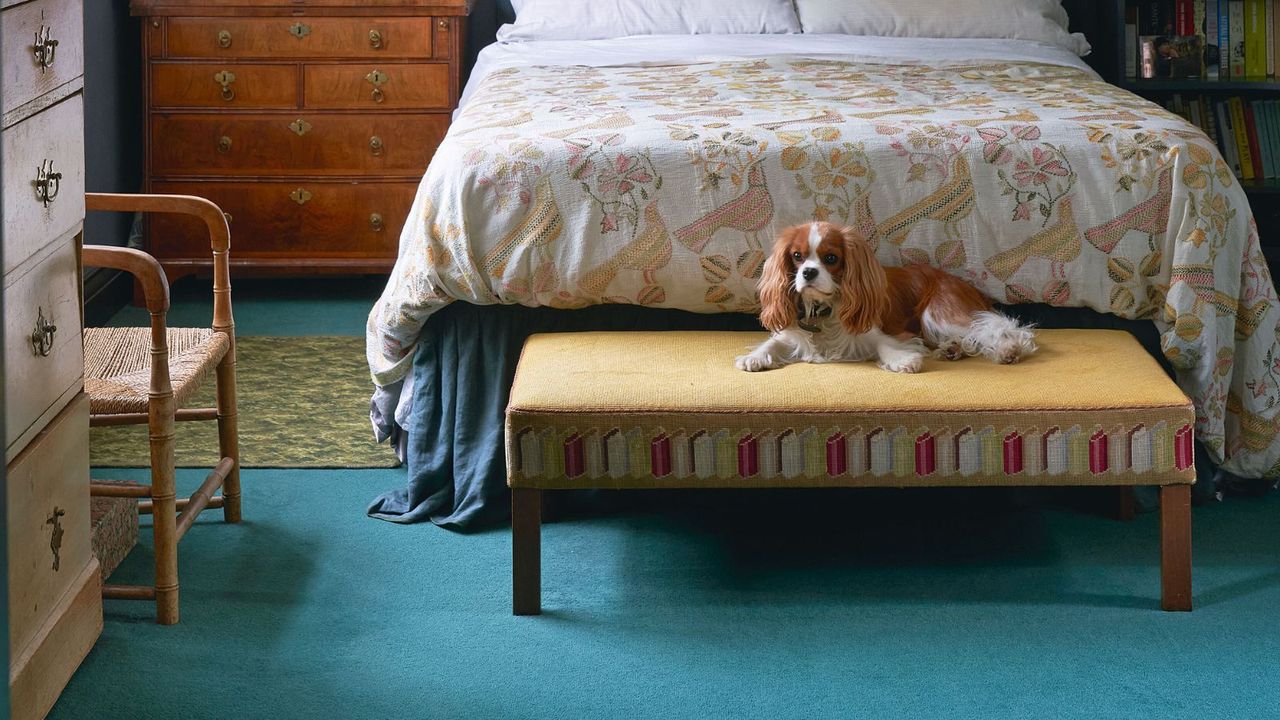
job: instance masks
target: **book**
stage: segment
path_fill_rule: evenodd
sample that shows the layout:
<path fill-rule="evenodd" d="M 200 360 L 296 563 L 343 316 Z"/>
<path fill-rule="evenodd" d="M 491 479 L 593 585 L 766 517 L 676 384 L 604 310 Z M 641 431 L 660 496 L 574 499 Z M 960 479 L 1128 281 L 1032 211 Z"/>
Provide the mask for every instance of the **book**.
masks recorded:
<path fill-rule="evenodd" d="M 1220 39 L 1219 17 L 1219 0 L 1205 0 L 1203 32 L 1205 36 L 1205 50 L 1206 76 L 1212 79 L 1220 78 L 1220 50 L 1223 46 Z"/>
<path fill-rule="evenodd" d="M 1238 177 L 1241 171 L 1239 163 L 1239 157 L 1235 147 L 1234 131 L 1228 105 L 1225 101 L 1216 101 L 1215 106 L 1219 127 L 1221 150 L 1225 160 L 1234 174 Z"/>
<path fill-rule="evenodd" d="M 1228 101 L 1236 151 L 1239 161 L 1239 177 L 1245 180 L 1254 180 L 1253 163 L 1248 137 L 1248 132 L 1245 121 L 1244 107 L 1241 98 L 1233 95 Z"/>
<path fill-rule="evenodd" d="M 1253 120 L 1252 130 L 1256 137 L 1260 160 L 1258 164 L 1261 169 L 1260 176 L 1264 178 L 1274 177 L 1274 162 L 1267 122 L 1266 111 L 1260 101 L 1253 101 L 1247 106 Z"/>
<path fill-rule="evenodd" d="M 1276 174 L 1280 178 L 1280 101 L 1274 100 L 1269 101 L 1264 101 L 1268 108 L 1268 113 L 1269 133 L 1276 162 Z"/>
<path fill-rule="evenodd" d="M 1198 103 L 1201 108 L 1201 115 L 1204 120 L 1206 133 L 1215 144 L 1221 148 L 1217 123 L 1216 116 L 1213 111 L 1210 103 L 1205 95 L 1201 95 L 1198 99 Z"/>
<path fill-rule="evenodd" d="M 1218 47 L 1219 77 L 1230 77 L 1230 57 L 1231 47 L 1229 33 L 1229 8 L 1230 4 L 1229 0 L 1218 0 Z"/>
<path fill-rule="evenodd" d="M 1148 0 L 1142 6 L 1140 13 L 1141 22 L 1140 29 L 1142 35 L 1160 35 L 1166 33 L 1164 3 L 1160 0 Z"/>
<path fill-rule="evenodd" d="M 1272 40 L 1273 44 L 1280 38 L 1280 12 L 1273 12 L 1271 26 L 1269 35 Z M 1273 7 L 1274 5 L 1274 0 L 1273 1 Z"/>
<path fill-rule="evenodd" d="M 1266 47 L 1267 63 L 1266 74 L 1269 76 L 1274 76 L 1276 63 L 1275 52 L 1275 35 L 1274 31 L 1275 23 L 1274 17 L 1275 13 L 1275 0 L 1265 0 L 1265 17 L 1263 27 L 1263 31 L 1266 38 Z"/>
<path fill-rule="evenodd" d="M 1203 129 L 1202 120 L 1200 114 L 1200 104 L 1193 99 L 1185 104 L 1187 110 L 1188 118 L 1192 124 L 1199 128 Z"/>
<path fill-rule="evenodd" d="M 1256 121 L 1253 112 L 1252 103 L 1246 103 L 1242 102 L 1242 109 L 1245 119 L 1246 134 L 1250 150 L 1250 159 L 1252 164 L 1254 178 L 1262 179 L 1265 173 L 1262 149 L 1257 132 Z"/>
<path fill-rule="evenodd" d="M 1124 37 L 1125 59 L 1125 78 L 1136 78 L 1138 74 L 1138 8 L 1130 6 L 1126 8 L 1125 15 Z"/>
<path fill-rule="evenodd" d="M 1189 35 L 1195 33 L 1192 17 L 1192 0 L 1175 0 L 1175 33 L 1179 35 Z"/>
<path fill-rule="evenodd" d="M 1245 47 L 1244 24 L 1244 0 L 1229 0 L 1229 64 L 1230 78 L 1243 78 L 1245 74 Z"/>
<path fill-rule="evenodd" d="M 1267 73 L 1266 64 L 1266 25 L 1265 0 L 1244 0 L 1244 7 L 1243 28 L 1245 45 L 1244 52 L 1244 76 L 1251 78 L 1265 77 Z"/>

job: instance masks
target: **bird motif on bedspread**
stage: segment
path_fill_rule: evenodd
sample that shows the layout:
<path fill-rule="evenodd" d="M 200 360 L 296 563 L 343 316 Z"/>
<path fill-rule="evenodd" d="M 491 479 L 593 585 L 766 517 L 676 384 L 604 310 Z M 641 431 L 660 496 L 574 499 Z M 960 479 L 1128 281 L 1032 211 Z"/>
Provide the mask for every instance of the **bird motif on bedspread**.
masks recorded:
<path fill-rule="evenodd" d="M 747 188 L 742 194 L 692 223 L 675 231 L 679 242 L 699 254 L 715 234 L 725 228 L 731 228 L 753 236 L 754 245 L 758 249 L 762 247 L 756 235 L 770 223 L 773 217 L 774 204 L 766 183 L 762 165 L 758 162 L 751 166 L 747 174 Z"/>
<path fill-rule="evenodd" d="M 901 245 L 906 239 L 912 228 L 922 220 L 933 220 L 952 225 L 967 217 L 973 209 L 975 201 L 975 191 L 968 161 L 964 155 L 956 155 L 949 178 L 934 192 L 909 206 L 878 225 L 879 236 L 896 245 Z"/>
<path fill-rule="evenodd" d="M 1168 226 L 1170 205 L 1172 197 L 1173 179 L 1172 163 L 1162 169 L 1157 179 L 1155 191 L 1152 196 L 1111 221 L 1087 230 L 1085 236 L 1093 246 L 1105 253 L 1110 254 L 1123 237 L 1131 231 L 1139 231 L 1153 237 L 1164 235 Z"/>
<path fill-rule="evenodd" d="M 591 296 L 602 297 L 621 269 L 641 271 L 647 286 L 655 283 L 654 272 L 666 266 L 672 257 L 672 242 L 670 234 L 658 210 L 658 202 L 654 199 L 642 210 L 642 224 L 635 238 L 605 262 L 584 274 L 580 287 Z"/>
<path fill-rule="evenodd" d="M 1179 284 L 1185 285 L 1194 292 L 1195 300 L 1193 314 L 1198 313 L 1200 306 L 1207 304 L 1213 308 L 1217 316 L 1235 316 L 1235 337 L 1237 341 L 1247 341 L 1257 329 L 1270 306 L 1266 298 L 1259 299 L 1252 305 L 1242 305 L 1236 298 L 1214 287 L 1214 269 L 1212 265 L 1204 264 L 1180 264 L 1173 267 L 1170 278 L 1170 293 Z"/>
<path fill-rule="evenodd" d="M 1079 257 L 1082 247 L 1081 233 L 1075 220 L 1072 205 L 1074 196 L 1069 195 L 1060 201 L 1057 210 L 1058 218 L 1056 222 L 1034 234 L 1016 247 L 998 253 L 986 261 L 986 267 L 999 279 L 1007 282 L 1029 260 L 1034 257 L 1042 258 L 1061 265 L 1072 262 Z"/>
<path fill-rule="evenodd" d="M 632 126 L 635 122 L 633 118 L 625 112 L 615 112 L 587 123 L 567 129 L 544 133 L 544 136 L 559 139 L 564 139 L 576 136 L 594 130 L 616 130 Z"/>
<path fill-rule="evenodd" d="M 503 237 L 501 241 L 485 255 L 481 263 L 483 269 L 495 278 L 504 276 L 507 263 L 520 247 L 547 247 L 559 238 L 564 228 L 563 218 L 554 196 L 550 174 L 544 174 L 535 187 L 528 211 L 517 225 Z"/>

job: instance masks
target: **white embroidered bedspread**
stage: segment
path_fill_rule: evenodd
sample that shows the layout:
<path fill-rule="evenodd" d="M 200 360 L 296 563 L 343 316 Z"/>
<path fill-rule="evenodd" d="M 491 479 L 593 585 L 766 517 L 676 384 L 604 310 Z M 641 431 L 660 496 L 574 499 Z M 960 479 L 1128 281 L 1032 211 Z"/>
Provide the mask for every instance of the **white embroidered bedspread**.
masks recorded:
<path fill-rule="evenodd" d="M 854 56 L 775 56 L 685 64 L 510 67 L 493 72 L 475 87 L 426 173 L 401 238 L 399 261 L 368 323 L 368 355 L 374 381 L 383 386 L 404 377 L 427 316 L 453 300 L 576 308 L 597 303 L 628 303 L 706 312 L 757 311 L 755 286 L 772 237 L 780 227 L 817 218 L 852 224 L 869 236 L 885 264 L 930 263 L 969 279 L 997 301 L 1079 306 L 1156 323 L 1165 353 L 1197 408 L 1197 436 L 1226 469 L 1246 477 L 1280 476 L 1280 312 L 1245 195 L 1208 138 L 1183 120 L 1076 67 L 1014 61 L 874 63 Z"/>

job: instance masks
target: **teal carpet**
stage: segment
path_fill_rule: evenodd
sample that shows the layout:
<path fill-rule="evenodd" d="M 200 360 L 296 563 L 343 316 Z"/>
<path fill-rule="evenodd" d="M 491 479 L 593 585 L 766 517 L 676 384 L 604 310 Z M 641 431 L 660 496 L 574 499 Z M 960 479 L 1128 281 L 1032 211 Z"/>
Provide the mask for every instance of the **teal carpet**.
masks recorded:
<path fill-rule="evenodd" d="M 182 624 L 158 628 L 148 604 L 108 600 L 104 634 L 56 706 L 51 718 L 740 718 L 889 717 L 920 718 L 1280 718 L 1280 494 L 1195 508 L 1195 612 L 1171 615 L 1158 610 L 1158 517 L 1151 513 L 1124 524 L 1078 509 L 1073 495 L 977 490 L 661 494 L 637 498 L 625 512 L 564 512 L 544 529 L 544 616 L 510 616 L 509 534 L 501 530 L 462 536 L 429 525 L 401 526 L 365 518 L 367 500 L 403 478 L 403 470 L 245 470 L 245 523 L 223 526 L 216 511 L 205 515 L 181 546 Z M 302 332 L 344 332 L 362 298 L 298 304 L 288 324 Z M 148 581 L 151 547 L 145 538 L 114 577 L 123 583 Z M 245 303 L 238 318 L 248 334 L 284 334 Z M 180 490 L 196 487 L 200 471 L 179 471 Z M 130 470 L 101 470 L 100 477 L 130 477 Z"/>

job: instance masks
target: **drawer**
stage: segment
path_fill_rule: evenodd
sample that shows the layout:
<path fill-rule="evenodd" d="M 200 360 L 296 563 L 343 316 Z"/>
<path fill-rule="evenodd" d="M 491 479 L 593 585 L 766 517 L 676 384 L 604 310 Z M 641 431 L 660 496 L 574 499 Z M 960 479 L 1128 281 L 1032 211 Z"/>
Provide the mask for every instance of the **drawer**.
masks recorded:
<path fill-rule="evenodd" d="M 152 170 L 155 175 L 204 176 L 243 175 L 255 176 L 302 175 L 393 175 L 420 178 L 448 128 L 451 116 L 443 112 L 428 114 L 389 113 L 328 115 L 320 114 L 154 114 L 151 121 L 152 145 Z"/>
<path fill-rule="evenodd" d="M 227 18 L 172 18 L 168 20 L 167 53 L 170 58 L 300 58 L 312 57 L 333 58 L 430 58 L 432 54 L 432 18 L 392 18 L 358 17 L 347 18 L 301 17 Z"/>
<path fill-rule="evenodd" d="M 0 143 L 3 154 L 3 197 L 5 229 L 3 271 L 6 275 L 52 241 L 75 230 L 82 221 L 85 211 L 83 96 L 76 94 L 56 105 L 28 118 L 4 131 Z M 47 203 L 38 195 L 36 182 L 40 167 L 62 175 L 56 182 L 56 194 Z"/>
<path fill-rule="evenodd" d="M 80 0 L 35 0 L 4 10 L 0 20 L 2 36 L 0 59 L 3 74 L 0 89 L 3 94 L 3 112 L 7 113 L 54 89 L 83 76 L 83 18 Z M 51 55 L 46 55 L 46 66 L 42 68 L 35 55 L 37 34 L 44 41 L 56 44 Z"/>
<path fill-rule="evenodd" d="M 153 107 L 205 107 L 253 109 L 290 108 L 297 107 L 297 66 L 272 64 L 187 64 L 153 63 L 151 67 L 151 103 Z"/>
<path fill-rule="evenodd" d="M 280 257 L 331 258 L 394 258 L 397 253 L 400 232 L 416 192 L 418 182 L 367 182 L 361 183 L 286 181 L 242 182 L 152 182 L 152 192 L 190 194 L 209 198 L 231 216 L 231 260 Z M 149 237 L 157 239 L 149 248 L 157 257 L 207 260 L 210 256 L 207 238 L 201 224 L 176 216 L 155 216 L 151 221 Z"/>
<path fill-rule="evenodd" d="M 66 239 L 59 245 L 50 248 L 32 264 L 6 277 L 4 291 L 4 346 L 6 459 L 13 457 L 34 431 L 28 432 L 58 409 L 83 382 L 83 351 L 81 334 L 80 275 L 75 239 Z M 38 352 L 32 337 L 40 318 L 56 328 L 43 355 Z"/>
<path fill-rule="evenodd" d="M 7 468 L 7 505 L 9 568 L 10 657 L 17 658 L 49 618 L 50 614 L 91 560 L 89 502 L 88 399 L 80 393 L 68 407 L 48 424 Z"/>
<path fill-rule="evenodd" d="M 427 108 L 447 108 L 451 106 L 449 68 L 447 63 L 400 64 L 310 64 L 304 68 L 304 101 L 306 107 L 322 109 Z"/>

